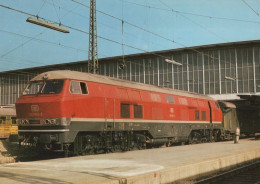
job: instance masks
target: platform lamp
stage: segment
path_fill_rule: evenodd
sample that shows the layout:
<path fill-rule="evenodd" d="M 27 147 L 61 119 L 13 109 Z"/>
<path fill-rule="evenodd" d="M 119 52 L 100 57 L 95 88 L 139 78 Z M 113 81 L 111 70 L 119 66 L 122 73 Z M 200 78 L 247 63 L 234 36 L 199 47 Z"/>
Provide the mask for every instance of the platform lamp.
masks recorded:
<path fill-rule="evenodd" d="M 59 26 L 57 26 L 53 24 L 46 22 L 30 17 L 25 20 L 30 23 L 31 23 L 42 26 L 48 28 L 61 32 L 65 33 L 69 33 L 69 30 Z"/>
<path fill-rule="evenodd" d="M 178 66 L 182 66 L 182 64 L 174 60 L 166 59 L 165 58 L 165 62 L 167 62 Z"/>

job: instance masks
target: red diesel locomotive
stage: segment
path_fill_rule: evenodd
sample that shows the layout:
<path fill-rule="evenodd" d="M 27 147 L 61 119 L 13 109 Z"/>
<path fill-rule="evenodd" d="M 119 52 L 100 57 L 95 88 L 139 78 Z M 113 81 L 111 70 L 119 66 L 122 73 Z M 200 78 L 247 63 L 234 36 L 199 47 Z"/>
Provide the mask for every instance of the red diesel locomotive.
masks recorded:
<path fill-rule="evenodd" d="M 39 146 L 44 146 L 48 149 L 56 151 L 64 151 L 66 155 L 71 152 L 78 154 L 82 154 L 96 152 L 100 150 L 108 151 L 123 150 L 129 150 L 135 148 L 143 148 L 164 145 L 168 146 L 177 143 L 197 143 L 217 140 L 223 138 L 226 132 L 233 132 L 223 128 L 222 116 L 222 112 L 217 102 L 209 97 L 183 91 L 169 89 L 128 81 L 92 74 L 73 71 L 62 70 L 60 71 L 52 71 L 41 74 L 32 79 L 16 103 L 17 117 L 19 121 L 19 136 L 21 141 Z"/>

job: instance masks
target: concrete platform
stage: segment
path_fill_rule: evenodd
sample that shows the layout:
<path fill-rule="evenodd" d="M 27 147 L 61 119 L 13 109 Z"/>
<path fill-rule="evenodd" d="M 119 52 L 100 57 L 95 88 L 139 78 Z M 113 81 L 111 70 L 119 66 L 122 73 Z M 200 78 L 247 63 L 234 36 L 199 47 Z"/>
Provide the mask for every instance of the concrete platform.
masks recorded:
<path fill-rule="evenodd" d="M 173 147 L 125 152 L 126 153 L 117 153 L 66 158 L 40 161 L 5 164 L 0 165 L 0 183 L 10 184 L 11 183 L 32 183 L 48 184 L 93 183 L 122 184 L 125 183 L 168 183 L 191 177 L 204 175 L 205 173 L 214 172 L 237 166 L 244 162 L 253 162 L 260 158 L 260 140 L 240 140 L 239 144 L 235 144 L 231 141 L 227 142 L 210 143 L 194 145 L 180 146 Z"/>

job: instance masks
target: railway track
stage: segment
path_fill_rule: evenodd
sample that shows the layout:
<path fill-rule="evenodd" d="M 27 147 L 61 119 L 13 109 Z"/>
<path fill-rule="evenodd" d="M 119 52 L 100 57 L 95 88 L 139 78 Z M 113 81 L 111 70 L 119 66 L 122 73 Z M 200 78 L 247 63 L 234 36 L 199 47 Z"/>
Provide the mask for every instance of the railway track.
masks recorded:
<path fill-rule="evenodd" d="M 239 184 L 260 184 L 260 161 L 257 161 L 257 162 L 240 167 L 217 175 L 212 176 L 202 180 L 194 182 L 196 184 Z"/>

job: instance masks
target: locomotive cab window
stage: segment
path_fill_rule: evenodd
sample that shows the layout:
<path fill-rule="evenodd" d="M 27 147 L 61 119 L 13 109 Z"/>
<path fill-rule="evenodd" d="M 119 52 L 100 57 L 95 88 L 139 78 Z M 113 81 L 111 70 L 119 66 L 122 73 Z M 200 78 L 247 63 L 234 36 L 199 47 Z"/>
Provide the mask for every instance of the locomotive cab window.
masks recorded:
<path fill-rule="evenodd" d="M 44 81 L 33 81 L 35 82 L 31 82 L 27 87 L 23 93 L 23 95 L 39 94 L 42 87 L 44 83 L 42 82 Z"/>
<path fill-rule="evenodd" d="M 49 80 L 51 81 L 46 81 L 44 86 L 42 90 L 42 94 L 56 94 L 61 92 L 63 87 L 63 82 L 65 81 L 61 80 Z"/>
<path fill-rule="evenodd" d="M 134 104 L 134 118 L 143 118 L 143 114 L 142 105 L 140 105 Z"/>
<path fill-rule="evenodd" d="M 23 93 L 23 95 L 27 95 L 42 94 L 56 94 L 61 92 L 63 87 L 64 81 L 62 80 L 49 80 L 45 81 L 34 81 L 29 84 Z"/>
<path fill-rule="evenodd" d="M 87 86 L 85 82 L 73 81 L 71 81 L 70 86 L 70 92 L 73 94 L 88 94 L 88 91 Z"/>
<path fill-rule="evenodd" d="M 121 109 L 120 107 L 121 111 L 121 118 L 130 118 L 130 104 L 127 104 L 121 103 Z"/>

